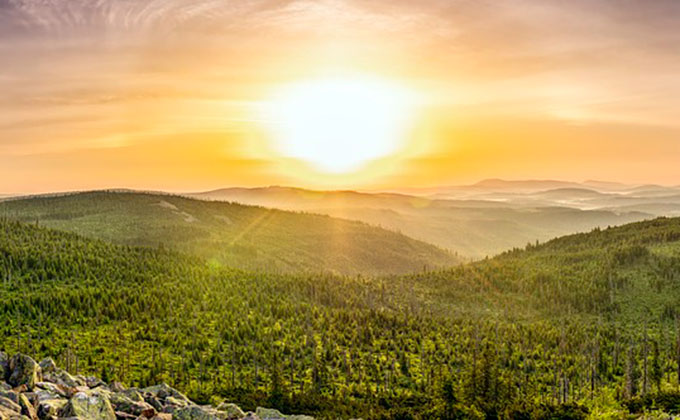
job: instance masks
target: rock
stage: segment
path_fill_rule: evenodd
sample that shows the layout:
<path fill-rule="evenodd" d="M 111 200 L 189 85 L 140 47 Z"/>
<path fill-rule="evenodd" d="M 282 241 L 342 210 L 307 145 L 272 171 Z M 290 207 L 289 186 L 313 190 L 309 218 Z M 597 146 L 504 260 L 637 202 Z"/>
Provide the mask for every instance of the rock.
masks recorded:
<path fill-rule="evenodd" d="M 17 414 L 21 414 L 21 409 L 20 405 L 10 399 L 6 397 L 0 397 L 0 406 L 4 407 L 4 408 L 17 413 Z"/>
<path fill-rule="evenodd" d="M 164 406 L 160 399 L 152 395 L 147 393 L 144 397 L 144 401 L 149 404 L 153 407 L 159 412 L 170 412 L 166 409 L 169 407 L 164 407 Z"/>
<path fill-rule="evenodd" d="M 21 394 L 17 392 L 10 390 L 6 391 L 0 391 L 0 397 L 8 398 L 9 399 L 15 403 L 19 404 L 19 398 Z"/>
<path fill-rule="evenodd" d="M 154 417 L 157 413 L 157 412 L 153 407 L 149 407 L 141 412 L 141 416 L 146 418 L 150 418 Z"/>
<path fill-rule="evenodd" d="M 286 420 L 287 416 L 275 409 L 265 408 L 261 407 L 257 407 L 256 411 L 256 415 L 262 420 Z"/>
<path fill-rule="evenodd" d="M 36 389 L 50 392 L 52 394 L 67 398 L 71 396 L 72 394 L 68 388 L 62 385 L 55 384 L 50 382 L 38 382 L 36 385 Z"/>
<path fill-rule="evenodd" d="M 3 382 L 7 380 L 9 375 L 9 358 L 7 354 L 3 352 L 0 352 L 0 382 Z"/>
<path fill-rule="evenodd" d="M 86 385 L 85 381 L 79 379 L 71 375 L 65 371 L 60 369 L 56 369 L 51 371 L 43 373 L 43 380 L 47 382 L 55 383 L 56 384 L 74 388 L 80 386 L 84 386 Z"/>
<path fill-rule="evenodd" d="M 182 408 L 187 406 L 190 404 L 189 403 L 183 400 L 178 399 L 174 397 L 170 396 L 165 399 L 165 402 L 163 411 L 168 413 L 172 413 L 178 409 L 178 408 Z"/>
<path fill-rule="evenodd" d="M 102 380 L 92 376 L 87 376 L 89 377 L 85 377 L 85 379 L 87 387 L 92 388 L 96 388 L 101 386 L 106 385 Z"/>
<path fill-rule="evenodd" d="M 33 405 L 26 394 L 13 391 L 4 391 L 0 393 L 0 405 L 13 411 L 18 412 L 28 417 L 33 420 L 37 419 L 36 413 Z M 6 400 L 10 400 L 13 405 L 9 404 Z"/>
<path fill-rule="evenodd" d="M 21 408 L 21 413 L 32 420 L 36 420 L 38 419 L 36 410 L 32 403 L 29 400 L 25 394 L 20 394 L 18 403 Z"/>
<path fill-rule="evenodd" d="M 3 406 L 0 406 L 0 420 L 28 420 L 28 418 L 14 411 L 8 409 Z"/>
<path fill-rule="evenodd" d="M 59 394 L 44 390 L 37 389 L 34 393 L 35 402 L 39 403 L 43 401 L 60 399 L 62 398 Z"/>
<path fill-rule="evenodd" d="M 52 358 L 48 357 L 43 359 L 39 362 L 39 366 L 40 366 L 43 373 L 43 374 L 52 372 L 57 370 L 57 368 L 56 364 Z"/>
<path fill-rule="evenodd" d="M 158 413 L 150 420 L 172 420 L 173 418 L 171 414 L 165 413 Z"/>
<path fill-rule="evenodd" d="M 71 416 L 79 418 L 81 420 L 116 420 L 116 415 L 105 393 L 97 390 L 86 392 L 77 392 L 73 396 L 64 409 L 64 416 Z"/>
<path fill-rule="evenodd" d="M 165 383 L 160 384 L 149 387 L 142 389 L 142 392 L 151 394 L 156 397 L 160 399 L 165 399 L 168 397 L 173 397 L 179 400 L 182 400 L 190 404 L 190 401 L 185 395 L 171 387 Z"/>
<path fill-rule="evenodd" d="M 152 413 L 144 416 L 148 418 L 153 417 L 157 411 L 153 406 L 146 402 L 139 395 L 139 400 L 134 400 L 121 393 L 115 393 L 110 396 L 110 402 L 116 412 L 123 412 L 131 414 L 135 416 L 139 416 L 145 413 Z"/>
<path fill-rule="evenodd" d="M 109 389 L 113 392 L 122 392 L 126 390 L 127 389 L 122 383 L 118 382 L 113 382 L 109 385 Z"/>
<path fill-rule="evenodd" d="M 164 383 L 141 389 L 137 388 L 126 388 L 123 384 L 116 382 L 107 384 L 95 377 L 73 376 L 63 370 L 59 369 L 51 358 L 45 358 L 39 363 L 26 355 L 18 354 L 8 360 L 4 353 L 0 353 L 0 365 L 2 376 L 0 380 L 0 420 L 266 420 L 314 420 L 307 416 L 287 416 L 274 409 L 258 408 L 256 413 L 244 413 L 237 404 L 223 402 L 217 407 L 197 405 L 179 391 Z"/>
<path fill-rule="evenodd" d="M 240 419 L 245 417 L 245 413 L 241 409 L 240 407 L 233 403 L 222 402 L 218 405 L 217 409 L 227 414 L 227 419 L 229 420 L 236 419 Z"/>
<path fill-rule="evenodd" d="M 37 398 L 35 393 L 33 392 L 26 392 L 22 394 L 22 395 L 26 397 L 29 402 L 35 407 L 37 404 Z"/>
<path fill-rule="evenodd" d="M 173 412 L 172 416 L 173 420 L 222 420 L 218 415 L 218 411 L 210 407 L 205 407 L 194 405 L 190 405 L 190 406 L 179 408 Z"/>
<path fill-rule="evenodd" d="M 113 395 L 119 395 L 123 397 L 127 398 L 132 401 L 139 402 L 144 402 L 145 400 L 138 390 L 136 389 L 132 389 L 132 388 L 121 392 L 112 394 Z"/>
<path fill-rule="evenodd" d="M 36 383 L 42 381 L 41 369 L 37 362 L 28 356 L 21 354 L 16 354 L 10 361 L 9 365 L 10 375 L 8 379 L 8 383 L 13 386 L 16 387 L 24 385 L 30 390 L 34 388 Z"/>
<path fill-rule="evenodd" d="M 37 405 L 37 414 L 40 420 L 49 419 L 58 417 L 60 413 L 65 407 L 68 403 L 68 400 L 64 399 L 60 399 L 56 399 L 46 400 L 40 401 Z"/>
<path fill-rule="evenodd" d="M 256 410 L 256 415 L 262 420 L 314 420 L 314 418 L 310 416 L 302 415 L 286 415 L 275 409 L 259 407 Z"/>

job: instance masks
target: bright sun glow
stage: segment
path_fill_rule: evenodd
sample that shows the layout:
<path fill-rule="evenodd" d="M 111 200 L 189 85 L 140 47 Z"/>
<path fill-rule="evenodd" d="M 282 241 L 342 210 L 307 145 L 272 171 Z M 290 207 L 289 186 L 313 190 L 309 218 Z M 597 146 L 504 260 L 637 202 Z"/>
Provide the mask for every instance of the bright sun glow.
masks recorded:
<path fill-rule="evenodd" d="M 275 93 L 271 99 L 264 104 L 265 119 L 274 139 L 278 151 L 284 155 L 305 161 L 326 172 L 340 173 L 355 170 L 368 162 L 394 153 L 402 146 L 412 119 L 414 101 L 413 94 L 406 89 L 384 80 L 363 77 L 359 78 L 329 78 L 309 80 L 287 85 Z"/>

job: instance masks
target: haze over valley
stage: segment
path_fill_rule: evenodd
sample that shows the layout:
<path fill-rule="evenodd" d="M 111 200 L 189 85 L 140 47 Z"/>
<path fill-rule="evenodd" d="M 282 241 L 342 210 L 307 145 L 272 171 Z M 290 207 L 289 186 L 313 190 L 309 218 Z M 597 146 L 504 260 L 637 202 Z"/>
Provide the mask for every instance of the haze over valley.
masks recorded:
<path fill-rule="evenodd" d="M 487 180 L 468 186 L 434 188 L 393 193 L 341 191 L 315 191 L 296 188 L 276 187 L 254 188 L 230 188 L 188 195 L 196 198 L 234 202 L 322 214 L 364 222 L 396 231 L 450 250 L 467 259 L 476 259 L 494 255 L 509 249 L 571 233 L 588 231 L 596 227 L 606 227 L 663 216 L 680 216 L 680 188 L 651 185 L 629 185 L 591 181 L 583 183 L 556 181 L 515 181 Z"/>

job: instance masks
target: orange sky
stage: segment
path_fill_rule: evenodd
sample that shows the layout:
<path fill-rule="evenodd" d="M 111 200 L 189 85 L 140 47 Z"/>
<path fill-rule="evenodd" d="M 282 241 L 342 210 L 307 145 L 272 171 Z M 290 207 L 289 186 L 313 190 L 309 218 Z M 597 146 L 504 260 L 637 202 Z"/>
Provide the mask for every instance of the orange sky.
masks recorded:
<path fill-rule="evenodd" d="M 604 0 L 545 1 L 513 0 L 499 2 L 426 0 L 418 1 L 323 0 L 319 1 L 111 0 L 11 0 L 0 3 L 0 182 L 0 194 L 117 187 L 186 191 L 241 185 L 289 184 L 317 188 L 385 188 L 465 183 L 491 177 L 510 178 L 600 179 L 636 183 L 680 184 L 680 33 L 677 29 L 680 3 L 672 0 L 648 2 Z M 416 92 L 423 100 L 414 111 L 414 123 L 399 149 L 350 173 L 330 174 L 288 156 L 278 148 L 253 110 L 283 84 L 337 73 L 355 73 L 385 79 Z"/>

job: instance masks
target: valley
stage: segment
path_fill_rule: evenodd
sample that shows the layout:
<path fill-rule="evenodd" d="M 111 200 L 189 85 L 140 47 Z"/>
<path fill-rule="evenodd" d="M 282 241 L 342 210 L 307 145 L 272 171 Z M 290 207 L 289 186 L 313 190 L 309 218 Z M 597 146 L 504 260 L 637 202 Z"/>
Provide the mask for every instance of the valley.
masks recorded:
<path fill-rule="evenodd" d="M 188 196 L 208 200 L 228 201 L 267 207 L 324 214 L 363 222 L 393 230 L 449 250 L 468 260 L 484 258 L 514 248 L 564 235 L 654 218 L 660 216 L 680 216 L 680 188 L 651 185 L 638 186 L 594 181 L 581 183 L 558 181 L 517 181 L 487 180 L 467 186 L 426 189 L 415 189 L 391 192 L 318 191 L 284 187 L 235 188 L 190 194 Z"/>

